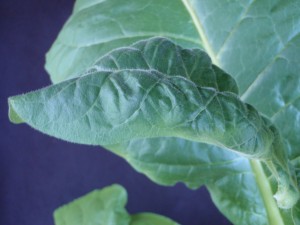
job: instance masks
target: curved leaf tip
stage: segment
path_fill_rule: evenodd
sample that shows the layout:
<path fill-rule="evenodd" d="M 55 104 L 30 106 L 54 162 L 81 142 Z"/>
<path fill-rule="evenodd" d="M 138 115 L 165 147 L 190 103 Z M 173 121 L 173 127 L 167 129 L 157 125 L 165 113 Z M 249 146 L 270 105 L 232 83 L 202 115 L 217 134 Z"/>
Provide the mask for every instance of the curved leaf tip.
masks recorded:
<path fill-rule="evenodd" d="M 8 113 L 9 119 L 12 123 L 17 124 L 24 123 L 23 119 L 21 118 L 15 110 L 14 107 L 14 102 L 13 97 L 10 97 L 8 100 L 9 111 Z"/>

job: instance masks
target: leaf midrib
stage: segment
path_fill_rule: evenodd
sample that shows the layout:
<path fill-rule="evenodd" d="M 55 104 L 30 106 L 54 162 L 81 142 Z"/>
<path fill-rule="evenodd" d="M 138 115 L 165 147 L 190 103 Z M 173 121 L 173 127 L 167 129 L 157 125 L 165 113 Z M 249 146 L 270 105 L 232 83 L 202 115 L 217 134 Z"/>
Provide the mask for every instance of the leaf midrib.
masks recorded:
<path fill-rule="evenodd" d="M 264 204 L 267 215 L 268 224 L 272 225 L 276 224 L 277 225 L 285 225 L 282 218 L 278 207 L 272 195 L 272 191 L 267 177 L 262 168 L 261 162 L 252 160 L 249 160 L 254 176 Z M 217 56 L 209 42 L 206 34 L 201 22 L 197 16 L 195 11 L 189 0 L 181 0 L 186 9 L 190 15 L 194 23 L 196 29 L 199 35 L 200 40 L 203 42 L 203 47 L 211 58 L 213 63 L 218 66 L 221 65 L 217 58 Z"/>
<path fill-rule="evenodd" d="M 216 57 L 216 54 L 210 44 L 206 33 L 200 20 L 198 19 L 195 11 L 189 0 L 181 0 L 183 4 L 187 10 L 190 15 L 192 19 L 196 29 L 199 35 L 199 37 L 203 44 L 203 48 L 205 48 L 205 49 L 210 57 L 211 57 L 213 64 L 218 65 L 219 65 L 219 63 Z"/>

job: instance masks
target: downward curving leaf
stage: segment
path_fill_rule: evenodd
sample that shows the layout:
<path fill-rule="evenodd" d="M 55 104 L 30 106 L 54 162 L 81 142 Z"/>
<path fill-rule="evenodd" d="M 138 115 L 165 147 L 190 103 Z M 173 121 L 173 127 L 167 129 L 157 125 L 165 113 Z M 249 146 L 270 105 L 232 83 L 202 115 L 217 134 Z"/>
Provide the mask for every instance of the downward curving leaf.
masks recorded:
<path fill-rule="evenodd" d="M 156 214 L 148 213 L 142 213 L 130 216 L 125 208 L 127 201 L 127 194 L 125 189 L 119 185 L 112 185 L 99 190 L 95 190 L 80 198 L 75 200 L 70 203 L 59 208 L 54 212 L 55 225 L 125 225 L 179 225 L 168 218 Z"/>
<path fill-rule="evenodd" d="M 132 141 L 128 144 L 141 146 L 142 138 L 176 137 L 221 147 L 248 157 L 266 161 L 279 183 L 277 198 L 280 207 L 289 208 L 298 200 L 298 190 L 290 174 L 288 165 L 284 157 L 283 147 L 276 128 L 266 119 L 260 116 L 253 107 L 240 101 L 236 96 L 237 88 L 233 79 L 227 74 L 211 64 L 209 57 L 203 52 L 197 49 L 184 49 L 163 38 L 154 38 L 138 42 L 129 47 L 115 50 L 102 57 L 82 76 L 40 90 L 29 94 L 10 98 L 9 102 L 12 114 L 11 118 L 21 120 L 46 133 L 65 140 L 84 144 L 113 145 L 112 149 L 120 143 Z M 216 179 L 216 173 L 212 172 L 210 177 L 206 173 L 205 180 Z M 154 143 L 159 139 L 149 140 L 151 149 L 155 148 Z M 174 183 L 166 173 L 165 183 Z M 200 178 L 196 183 L 191 185 L 199 185 L 203 182 Z M 119 150 L 122 156 L 124 149 L 124 145 Z M 203 156 L 210 155 L 204 152 L 200 158 L 204 160 Z M 232 173 L 229 168 L 225 173 Z M 186 183 L 193 183 L 188 178 Z M 166 142 L 169 148 L 170 143 Z M 129 146 L 130 151 L 134 150 Z"/>
<path fill-rule="evenodd" d="M 11 112 L 19 118 L 45 133 L 73 142 L 88 144 L 111 145 L 128 141 L 139 138 L 151 138 L 163 136 L 172 137 L 178 137 L 214 145 L 238 152 L 249 157 L 270 160 L 275 159 L 284 164 L 284 159 L 275 158 L 275 154 L 281 157 L 279 138 L 274 127 L 264 118 L 260 116 L 254 108 L 240 101 L 234 93 L 238 91 L 230 76 L 213 66 L 205 53 L 196 49 L 192 50 L 184 49 L 161 37 L 139 42 L 127 48 L 118 49 L 101 58 L 97 63 L 82 76 L 28 94 L 9 98 Z M 224 84 L 228 84 L 227 88 Z"/>

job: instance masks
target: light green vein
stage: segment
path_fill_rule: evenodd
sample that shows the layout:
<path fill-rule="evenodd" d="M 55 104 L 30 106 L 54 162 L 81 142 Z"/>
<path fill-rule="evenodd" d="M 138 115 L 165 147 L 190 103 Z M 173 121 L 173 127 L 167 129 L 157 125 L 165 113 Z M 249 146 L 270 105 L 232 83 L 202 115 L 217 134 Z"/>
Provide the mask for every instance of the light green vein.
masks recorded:
<path fill-rule="evenodd" d="M 193 6 L 191 4 L 189 0 L 182 0 L 182 2 L 186 8 L 190 15 L 197 30 L 201 40 L 202 40 L 204 49 L 205 49 L 210 57 L 211 57 L 213 64 L 218 65 L 219 65 L 219 63 L 216 57 L 216 55 L 211 46 L 211 44 L 210 44 L 206 33 L 201 22 L 197 16 Z"/>
<path fill-rule="evenodd" d="M 274 113 L 270 119 L 270 120 L 274 122 L 275 120 L 276 122 L 276 117 L 282 112 L 286 110 L 287 110 L 287 108 L 291 106 L 297 101 L 300 99 L 300 96 L 297 96 L 296 98 L 291 101 L 287 103 L 276 112 Z"/>
<path fill-rule="evenodd" d="M 260 162 L 256 160 L 250 160 L 250 163 L 255 176 L 256 182 L 258 187 L 261 194 L 262 199 L 267 212 L 268 220 L 270 225 L 284 225 L 280 212 L 275 201 L 273 197 L 271 188 L 269 182 L 267 182 L 267 178 L 263 170 L 262 166 Z"/>

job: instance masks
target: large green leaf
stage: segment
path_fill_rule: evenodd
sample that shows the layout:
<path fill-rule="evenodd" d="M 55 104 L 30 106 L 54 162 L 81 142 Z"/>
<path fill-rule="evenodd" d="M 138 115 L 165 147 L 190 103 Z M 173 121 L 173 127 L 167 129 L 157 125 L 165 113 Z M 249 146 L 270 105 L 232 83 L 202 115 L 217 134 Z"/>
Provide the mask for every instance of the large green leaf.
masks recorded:
<path fill-rule="evenodd" d="M 205 49 L 209 49 L 210 55 L 215 61 L 216 64 L 229 73 L 235 78 L 240 89 L 242 99 L 254 105 L 259 111 L 273 120 L 276 125 L 280 128 L 282 134 L 288 142 L 291 157 L 299 156 L 300 151 L 298 147 L 300 143 L 300 139 L 296 136 L 300 129 L 299 116 L 300 77 L 299 74 L 300 66 L 298 62 L 300 55 L 300 2 L 296 0 L 282 1 L 278 0 L 274 1 L 262 0 L 264 1 L 231 1 L 231 3 L 223 2 L 215 0 L 211 1 L 193 1 L 185 0 L 186 3 L 189 7 L 190 13 L 194 15 L 195 24 L 199 24 L 198 29 L 201 34 L 202 39 L 207 40 Z M 229 14 L 236 19 L 223 20 L 222 17 Z"/>
<path fill-rule="evenodd" d="M 193 24 L 183 5 L 180 1 L 158 0 L 126 0 L 126 4 L 118 0 L 111 0 L 107 1 L 99 0 L 81 0 L 76 2 L 73 13 L 67 22 L 47 55 L 46 69 L 51 75 L 51 80 L 55 83 L 62 81 L 73 75 L 80 74 L 88 67 L 95 63 L 98 57 L 117 47 L 126 46 L 138 40 L 153 36 L 163 36 L 168 37 L 183 45 L 190 47 L 200 46 L 200 42 Z"/>
<path fill-rule="evenodd" d="M 65 80 L 71 75 L 80 74 L 86 67 L 94 63 L 98 56 L 103 55 L 115 47 L 126 45 L 136 40 L 155 35 L 167 36 L 187 47 L 203 44 L 204 49 L 208 52 L 214 63 L 218 65 L 237 79 L 242 99 L 253 105 L 276 124 L 285 140 L 285 146 L 291 160 L 299 157 L 299 139 L 297 135 L 300 129 L 300 89 L 299 66 L 298 59 L 300 58 L 300 4 L 298 0 L 278 1 L 278 0 L 260 0 L 260 1 L 209 1 L 178 0 L 173 1 L 134 1 L 134 0 L 121 2 L 116 0 L 102 1 L 102 0 L 76 1 L 74 13 L 63 29 L 48 55 L 47 67 L 54 82 Z M 162 184 L 173 184 L 176 180 L 183 181 L 193 187 L 195 187 L 203 183 L 204 176 L 199 175 L 199 180 L 195 178 L 200 168 L 213 168 L 207 178 L 220 178 L 212 171 L 219 171 L 216 165 L 225 165 L 227 160 L 230 166 L 231 162 L 242 162 L 233 166 L 223 167 L 222 174 L 231 175 L 208 185 L 217 206 L 234 224 L 253 224 L 251 220 L 258 221 L 259 224 L 298 224 L 300 207 L 279 212 L 272 198 L 264 197 L 271 188 L 274 194 L 276 189 L 265 171 L 263 171 L 259 162 L 246 160 L 231 152 L 223 151 L 220 149 L 209 151 L 209 147 L 201 144 L 201 154 L 193 154 L 199 143 L 175 139 L 183 147 L 174 148 L 172 139 L 164 139 L 164 148 L 157 148 L 158 138 L 148 142 L 146 150 L 136 142 L 117 144 L 113 150 L 127 159 L 136 168 Z M 120 24 L 124 31 L 132 31 L 134 37 L 126 39 L 126 35 L 117 35 L 116 24 Z M 16 121 L 21 121 L 17 114 L 12 111 L 11 116 Z M 227 191 L 243 188 L 243 191 L 231 194 Z M 251 179 L 240 179 L 243 174 L 248 174 Z M 167 157 L 173 149 L 179 154 Z M 231 207 L 242 200 L 242 207 Z M 181 150 L 191 153 L 191 158 L 183 154 Z M 127 150 L 120 152 L 119 145 L 122 145 Z M 122 14 L 125 8 L 132 13 Z M 225 164 L 223 164 L 221 157 L 218 157 L 221 151 Z M 105 21 L 101 15 L 111 18 Z M 116 34 L 114 41 L 111 40 L 112 34 Z M 154 167 L 155 160 L 161 162 Z M 189 167 L 187 179 L 184 175 Z M 95 5 L 102 5 L 93 11 Z M 103 39 L 110 40 L 106 44 Z M 250 215 L 252 219 L 245 219 Z M 137 150 L 142 152 L 139 156 Z M 257 213 L 258 208 L 262 213 Z M 113 20 L 115 26 L 111 26 Z M 132 146 L 136 149 L 129 149 Z M 130 20 L 130 16 L 135 18 Z M 296 164 L 296 169 L 300 169 Z"/>
<path fill-rule="evenodd" d="M 211 144 L 239 153 L 245 156 L 266 161 L 279 172 L 274 173 L 280 184 L 278 194 L 288 196 L 289 201 L 278 199 L 280 207 L 291 207 L 297 199 L 297 193 L 292 201 L 287 193 L 293 183 L 289 181 L 289 170 L 282 151 L 282 144 L 275 128 L 251 106 L 240 101 L 236 96 L 237 88 L 233 79 L 227 74 L 211 64 L 209 57 L 203 52 L 197 49 L 184 49 L 164 38 L 154 38 L 138 42 L 130 46 L 117 49 L 103 56 L 81 76 L 66 81 L 28 94 L 9 98 L 11 119 L 16 118 L 16 122 L 22 120 L 41 131 L 59 138 L 78 143 L 106 145 L 125 157 L 129 161 L 133 159 L 132 154 L 138 146 L 143 146 L 139 156 L 144 152 L 152 153 L 152 163 L 159 163 L 162 167 L 169 163 L 165 159 L 169 159 L 172 164 L 180 156 L 179 164 L 163 174 L 152 167 L 149 171 L 146 164 L 139 166 L 133 161 L 135 167 L 155 180 L 165 184 L 171 184 L 177 181 L 185 181 L 190 187 L 195 187 L 225 175 L 236 173 L 236 169 L 232 169 L 234 162 L 241 160 L 235 156 L 235 160 L 226 161 L 226 156 L 218 159 L 215 155 L 222 151 L 213 147 L 209 149 L 201 143 Z M 196 144 L 176 139 L 170 139 L 163 140 L 156 137 L 174 137 L 201 142 Z M 185 161 L 180 145 L 189 148 L 191 154 Z M 190 168 L 190 177 L 183 177 L 184 168 L 180 164 L 187 164 Z M 159 158 L 163 161 L 153 159 L 158 154 L 153 154 L 157 146 L 163 146 Z M 198 163 L 193 164 L 193 158 L 196 162 L 195 153 L 200 155 Z M 238 172 L 242 173 L 242 167 L 238 165 Z M 143 156 L 138 161 L 149 160 Z M 213 169 L 207 174 L 207 166 Z M 224 172 L 219 173 L 222 167 L 226 168 Z M 144 140 L 139 138 L 156 138 L 148 140 Z M 208 155 L 213 155 L 212 159 L 207 159 Z M 198 154 L 203 146 L 205 150 Z M 181 177 L 175 172 L 179 168 L 179 173 Z M 178 146 L 175 152 L 174 145 Z M 173 157 L 167 156 L 176 153 Z M 199 178 L 195 181 L 197 174 Z"/>
<path fill-rule="evenodd" d="M 299 156 L 299 148 L 300 140 L 298 136 L 300 129 L 300 103 L 299 99 L 300 93 L 300 67 L 298 61 L 300 57 L 300 10 L 300 2 L 295 0 L 283 1 L 230 1 L 230 3 L 223 1 L 195 1 L 183 0 L 192 17 L 206 49 L 216 64 L 235 77 L 241 92 L 242 99 L 252 104 L 262 113 L 268 116 L 277 125 L 286 141 L 286 148 L 291 160 Z M 214 197 L 217 189 L 222 190 L 223 198 L 217 198 L 215 202 L 228 217 L 237 217 L 231 215 L 237 211 L 226 210 L 227 204 L 230 199 L 226 199 L 228 189 L 224 188 L 229 186 L 233 182 L 228 181 L 227 185 L 217 185 L 209 189 Z M 268 186 L 266 176 L 262 179 L 256 179 L 263 198 L 265 187 Z M 259 164 L 253 163 L 251 172 L 258 178 Z M 284 221 L 287 217 L 300 218 L 300 214 L 291 216 L 291 213 L 281 212 Z M 272 210 L 268 210 L 269 218 L 275 215 Z M 282 220 L 278 217 L 275 223 L 280 224 Z M 264 205 L 267 209 L 270 203 L 265 201 Z M 232 204 L 237 198 L 231 198 Z M 270 219 L 265 224 L 272 224 Z M 236 178 L 235 182 L 240 181 Z"/>
<path fill-rule="evenodd" d="M 142 213 L 130 216 L 125 208 L 127 201 L 127 194 L 125 189 L 119 185 L 112 185 L 99 190 L 95 190 L 57 209 L 54 214 L 55 224 L 56 225 L 123 225 L 178 225 L 177 223 L 165 217 L 156 214 L 148 213 Z"/>
<path fill-rule="evenodd" d="M 154 38 L 138 42 L 126 48 L 121 48 L 113 51 L 103 57 L 91 68 L 81 76 L 25 95 L 11 97 L 9 101 L 12 114 L 45 133 L 73 142 L 88 144 L 111 145 L 121 143 L 139 138 L 168 137 L 177 137 L 215 145 L 232 151 L 239 152 L 246 156 L 263 160 L 274 160 L 274 163 L 285 163 L 281 157 L 280 141 L 276 129 L 251 106 L 240 101 L 235 94 L 237 90 L 234 82 L 230 76 L 211 64 L 208 56 L 202 51 L 195 49 L 191 50 L 183 49 L 164 38 Z"/>

